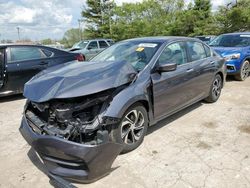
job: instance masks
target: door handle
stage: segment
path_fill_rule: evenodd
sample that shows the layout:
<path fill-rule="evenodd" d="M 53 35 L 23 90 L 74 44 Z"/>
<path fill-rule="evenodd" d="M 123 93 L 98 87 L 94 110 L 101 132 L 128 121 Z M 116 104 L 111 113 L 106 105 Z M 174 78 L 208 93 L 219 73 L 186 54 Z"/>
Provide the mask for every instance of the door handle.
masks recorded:
<path fill-rule="evenodd" d="M 188 68 L 186 72 L 188 72 L 186 73 L 194 71 L 194 69 L 190 68 L 189 70 Z"/>
<path fill-rule="evenodd" d="M 213 65 L 215 64 L 215 61 L 211 61 L 210 64 Z"/>

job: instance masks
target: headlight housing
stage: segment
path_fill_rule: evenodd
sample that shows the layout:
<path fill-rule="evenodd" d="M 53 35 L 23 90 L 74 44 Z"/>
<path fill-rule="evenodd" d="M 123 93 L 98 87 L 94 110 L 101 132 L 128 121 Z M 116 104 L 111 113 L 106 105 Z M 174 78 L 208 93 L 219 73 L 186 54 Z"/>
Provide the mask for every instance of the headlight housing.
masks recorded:
<path fill-rule="evenodd" d="M 235 54 L 225 55 L 224 57 L 226 61 L 229 61 L 235 59 L 239 59 L 241 55 L 240 53 L 233 53 Z"/>

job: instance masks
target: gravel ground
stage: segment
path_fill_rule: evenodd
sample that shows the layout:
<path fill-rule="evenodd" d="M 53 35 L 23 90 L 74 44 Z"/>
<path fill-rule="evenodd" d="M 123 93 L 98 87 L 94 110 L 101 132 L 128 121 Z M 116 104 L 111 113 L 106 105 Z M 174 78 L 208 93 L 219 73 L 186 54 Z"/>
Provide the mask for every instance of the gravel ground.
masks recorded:
<path fill-rule="evenodd" d="M 103 187 L 111 188 L 112 187 L 146 187 L 150 188 L 161 187 L 176 187 L 180 188 L 191 187 L 221 188 L 219 187 L 236 188 L 250 187 L 250 77 L 244 82 L 240 82 L 228 80 L 219 101 L 214 104 L 198 103 L 160 122 L 156 125 L 149 128 L 148 133 L 142 145 L 134 151 L 123 155 L 118 156 L 113 165 L 113 170 L 109 175 L 94 183 L 85 185 L 75 185 L 78 187 L 96 188 Z M 51 187 L 48 177 L 36 167 L 32 163 L 29 157 L 32 158 L 32 153 L 29 146 L 23 139 L 18 130 L 21 121 L 22 111 L 25 100 L 20 96 L 16 96 L 0 99 L 0 181 L 0 187 Z"/>

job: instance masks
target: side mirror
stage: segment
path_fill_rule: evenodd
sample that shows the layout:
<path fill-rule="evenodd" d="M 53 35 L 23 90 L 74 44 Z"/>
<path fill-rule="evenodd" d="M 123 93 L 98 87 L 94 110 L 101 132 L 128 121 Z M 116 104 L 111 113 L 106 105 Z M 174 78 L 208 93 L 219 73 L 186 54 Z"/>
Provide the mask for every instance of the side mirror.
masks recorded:
<path fill-rule="evenodd" d="M 175 63 L 167 63 L 169 64 L 164 64 L 158 65 L 157 69 L 155 69 L 159 72 L 166 72 L 175 71 L 177 68 L 177 64 Z"/>
<path fill-rule="evenodd" d="M 91 47 L 87 47 L 88 50 L 94 49 Z"/>

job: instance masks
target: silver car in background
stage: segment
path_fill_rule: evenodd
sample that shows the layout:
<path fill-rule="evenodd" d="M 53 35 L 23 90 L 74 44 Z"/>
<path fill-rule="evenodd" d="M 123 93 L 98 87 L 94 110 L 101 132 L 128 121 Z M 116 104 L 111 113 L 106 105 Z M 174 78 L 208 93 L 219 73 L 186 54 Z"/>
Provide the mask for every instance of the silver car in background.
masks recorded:
<path fill-rule="evenodd" d="M 84 40 L 80 41 L 77 43 L 75 43 L 69 51 L 75 52 L 77 53 L 81 53 L 86 61 L 92 58 L 96 55 L 102 51 L 106 48 L 112 45 L 115 42 L 111 39 L 93 39 L 91 40 Z"/>

